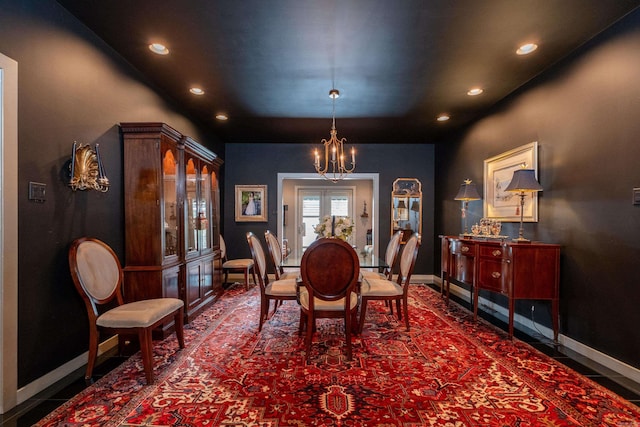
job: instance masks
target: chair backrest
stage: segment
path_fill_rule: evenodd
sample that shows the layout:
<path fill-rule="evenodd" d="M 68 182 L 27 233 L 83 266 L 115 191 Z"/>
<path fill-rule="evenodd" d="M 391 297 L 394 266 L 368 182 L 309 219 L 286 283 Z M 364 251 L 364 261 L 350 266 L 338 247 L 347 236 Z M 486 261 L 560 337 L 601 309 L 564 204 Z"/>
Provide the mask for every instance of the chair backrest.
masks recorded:
<path fill-rule="evenodd" d="M 251 232 L 247 232 L 246 236 L 250 249 L 254 263 L 254 270 L 258 278 L 260 286 L 263 288 L 268 284 L 268 276 L 266 270 L 266 259 L 264 251 L 259 239 L 255 234 Z"/>
<path fill-rule="evenodd" d="M 272 262 L 275 270 L 275 274 L 276 280 L 280 280 L 280 273 L 282 273 L 281 260 L 282 262 L 282 252 L 281 247 L 277 238 L 270 230 L 265 230 L 265 238 Z"/>
<path fill-rule="evenodd" d="M 399 271 L 397 283 L 403 285 L 401 284 L 409 285 L 410 278 L 413 272 L 418 252 L 419 247 L 421 243 L 421 236 L 418 232 L 412 234 L 404 246 L 399 263 Z"/>
<path fill-rule="evenodd" d="M 385 261 L 388 267 L 384 270 L 389 280 L 391 280 L 395 263 L 399 252 L 401 239 L 402 239 L 403 231 L 399 229 L 391 238 L 388 244 L 385 254 Z"/>
<path fill-rule="evenodd" d="M 123 281 L 123 274 L 120 262 L 113 250 L 105 243 L 95 238 L 83 237 L 73 241 L 69 250 L 69 265 L 73 281 L 78 291 L 85 301 L 88 310 L 97 316 L 98 312 L 96 305 L 106 304 L 117 298 L 118 304 L 123 304 L 121 289 Z"/>
<path fill-rule="evenodd" d="M 305 251 L 301 260 L 301 278 L 310 295 L 310 302 L 315 297 L 323 300 L 334 301 L 344 297 L 354 290 L 359 278 L 360 269 L 358 255 L 351 245 L 344 241 L 336 238 L 322 238 L 313 242 Z"/>
<path fill-rule="evenodd" d="M 220 240 L 220 245 L 221 257 L 223 261 L 225 261 L 227 260 L 226 251 L 226 245 L 225 243 L 222 235 L 219 236 Z"/>

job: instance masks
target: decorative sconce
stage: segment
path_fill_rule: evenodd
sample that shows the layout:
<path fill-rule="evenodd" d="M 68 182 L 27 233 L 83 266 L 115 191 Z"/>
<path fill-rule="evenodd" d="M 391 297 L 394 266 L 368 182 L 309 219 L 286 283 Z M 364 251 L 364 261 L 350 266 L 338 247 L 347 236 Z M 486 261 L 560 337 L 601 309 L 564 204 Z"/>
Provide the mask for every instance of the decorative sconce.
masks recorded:
<path fill-rule="evenodd" d="M 78 144 L 74 142 L 72 150 L 71 161 L 71 172 L 69 185 L 73 191 L 93 189 L 102 192 L 107 192 L 110 184 L 105 172 L 101 159 L 99 151 L 99 144 L 95 144 L 95 151 L 88 145 Z"/>
<path fill-rule="evenodd" d="M 468 202 L 475 200 L 480 200 L 480 197 L 477 191 L 476 186 L 470 179 L 466 179 L 461 185 L 459 190 L 454 200 L 458 200 L 462 201 L 462 217 L 464 221 L 464 234 L 468 234 L 467 220 L 467 216 Z"/>
<path fill-rule="evenodd" d="M 513 177 L 510 183 L 505 189 L 504 191 L 517 192 L 520 197 L 520 220 L 519 237 L 513 241 L 518 242 L 526 243 L 531 241 L 523 237 L 523 222 L 524 200 L 526 192 L 535 192 L 542 191 L 543 187 L 538 182 L 535 175 L 535 170 L 531 169 L 519 169 L 514 171 Z"/>

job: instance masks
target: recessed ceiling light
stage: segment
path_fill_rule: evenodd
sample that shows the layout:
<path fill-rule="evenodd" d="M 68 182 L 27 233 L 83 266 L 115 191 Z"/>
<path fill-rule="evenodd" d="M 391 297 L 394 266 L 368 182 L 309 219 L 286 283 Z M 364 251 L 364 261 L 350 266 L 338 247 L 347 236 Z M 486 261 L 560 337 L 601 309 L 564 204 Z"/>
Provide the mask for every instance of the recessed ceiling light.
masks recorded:
<path fill-rule="evenodd" d="M 450 118 L 451 117 L 447 114 L 442 114 L 438 116 L 436 120 L 441 122 L 448 121 Z"/>
<path fill-rule="evenodd" d="M 472 88 L 466 93 L 470 96 L 476 96 L 481 94 L 482 92 L 483 94 L 483 89 L 479 88 Z"/>
<path fill-rule="evenodd" d="M 222 113 L 217 113 L 219 114 L 216 114 L 215 118 L 220 121 L 224 121 L 228 120 L 228 116 L 226 114 Z"/>
<path fill-rule="evenodd" d="M 519 55 L 526 55 L 533 52 L 534 51 L 538 48 L 538 45 L 534 43 L 529 43 L 521 45 L 517 50 L 516 53 Z"/>
<path fill-rule="evenodd" d="M 204 90 L 198 87 L 192 87 L 191 89 L 190 87 L 190 92 L 195 95 L 202 95 L 205 93 Z"/>
<path fill-rule="evenodd" d="M 149 45 L 149 49 L 153 52 L 160 55 L 167 55 L 169 52 L 168 48 L 164 45 L 159 43 L 153 43 Z"/>

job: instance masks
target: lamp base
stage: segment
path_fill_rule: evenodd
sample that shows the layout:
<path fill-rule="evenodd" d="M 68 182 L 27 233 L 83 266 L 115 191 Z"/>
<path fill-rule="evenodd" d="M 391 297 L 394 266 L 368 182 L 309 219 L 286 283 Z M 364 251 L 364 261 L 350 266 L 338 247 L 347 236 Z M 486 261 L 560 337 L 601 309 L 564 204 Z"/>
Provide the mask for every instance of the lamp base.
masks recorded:
<path fill-rule="evenodd" d="M 513 242 L 520 243 L 531 243 L 531 240 L 527 239 L 523 237 L 520 237 L 512 239 Z"/>

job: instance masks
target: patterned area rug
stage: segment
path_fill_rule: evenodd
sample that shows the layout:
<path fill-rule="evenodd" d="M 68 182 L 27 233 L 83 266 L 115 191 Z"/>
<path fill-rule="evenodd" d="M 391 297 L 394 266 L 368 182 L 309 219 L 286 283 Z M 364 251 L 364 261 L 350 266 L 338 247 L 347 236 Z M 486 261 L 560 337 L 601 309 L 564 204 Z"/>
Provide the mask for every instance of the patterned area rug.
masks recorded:
<path fill-rule="evenodd" d="M 145 386 L 139 353 L 39 422 L 37 426 L 401 426 L 640 426 L 640 409 L 518 340 L 509 340 L 504 332 L 481 320 L 474 324 L 469 312 L 453 303 L 446 309 L 437 291 L 425 286 L 412 286 L 410 293 L 411 332 L 389 314 L 381 301 L 369 304 L 363 334 L 353 338 L 353 361 L 344 358 L 342 321 L 329 319 L 319 320 L 309 361 L 306 365 L 303 338 L 298 336 L 299 309 L 293 301 L 285 302 L 258 334 L 259 296 L 257 288 L 231 290 L 185 330 L 187 348 L 178 352 L 174 336 L 155 344 L 156 384 Z"/>

